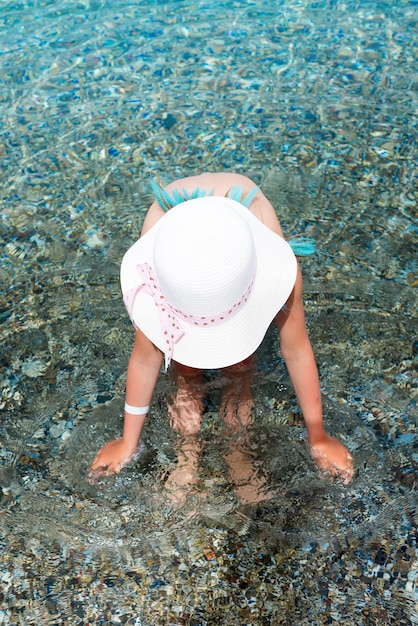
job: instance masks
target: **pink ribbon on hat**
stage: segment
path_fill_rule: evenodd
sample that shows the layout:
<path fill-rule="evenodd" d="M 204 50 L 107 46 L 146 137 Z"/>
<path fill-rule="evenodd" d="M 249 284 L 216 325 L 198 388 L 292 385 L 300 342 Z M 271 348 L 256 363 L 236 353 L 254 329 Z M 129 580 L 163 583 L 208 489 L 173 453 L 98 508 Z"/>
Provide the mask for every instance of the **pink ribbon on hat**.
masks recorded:
<path fill-rule="evenodd" d="M 164 351 L 165 357 L 165 365 L 166 371 L 171 361 L 174 346 L 184 335 L 185 331 L 181 325 L 181 320 L 188 322 L 190 324 L 204 327 L 218 325 L 234 316 L 240 308 L 247 300 L 254 283 L 255 272 L 249 284 L 241 298 L 233 305 L 224 311 L 213 315 L 199 316 L 190 314 L 186 314 L 168 303 L 161 291 L 151 266 L 147 263 L 137 264 L 137 269 L 141 282 L 133 288 L 124 294 L 124 303 L 129 315 L 135 326 L 132 314 L 134 302 L 136 297 L 139 292 L 144 291 L 153 297 L 154 302 L 158 309 L 162 333 L 166 343 Z"/>
<path fill-rule="evenodd" d="M 168 304 L 157 283 L 155 276 L 151 267 L 148 263 L 137 264 L 137 269 L 141 282 L 135 287 L 127 292 L 124 296 L 124 302 L 129 315 L 133 322 L 132 312 L 135 299 L 139 292 L 144 291 L 153 297 L 154 302 L 158 309 L 162 333 L 166 343 L 164 351 L 165 357 L 165 368 L 167 369 L 171 361 L 174 345 L 184 334 L 184 330 L 181 326 L 176 310 Z"/>

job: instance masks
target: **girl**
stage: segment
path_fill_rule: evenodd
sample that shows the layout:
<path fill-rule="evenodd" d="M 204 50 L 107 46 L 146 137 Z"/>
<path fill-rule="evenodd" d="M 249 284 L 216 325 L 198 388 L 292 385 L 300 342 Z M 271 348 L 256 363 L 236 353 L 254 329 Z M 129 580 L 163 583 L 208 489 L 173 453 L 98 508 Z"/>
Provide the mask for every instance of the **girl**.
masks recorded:
<path fill-rule="evenodd" d="M 251 377 L 255 353 L 273 319 L 278 326 L 281 350 L 305 420 L 311 454 L 322 470 L 341 477 L 347 484 L 353 476 L 352 458 L 346 448 L 324 431 L 318 373 L 304 318 L 301 272 L 292 248 L 285 240 L 273 207 L 251 180 L 242 175 L 226 173 L 206 173 L 172 182 L 164 189 L 153 184 L 156 197 L 145 218 L 140 239 L 125 254 L 121 268 L 121 285 L 126 307 L 136 329 L 135 340 L 128 366 L 123 436 L 106 444 L 93 460 L 92 473 L 102 474 L 118 473 L 135 453 L 163 361 L 174 370 L 178 388 L 173 406 L 169 408 L 172 425 L 182 437 L 177 466 L 167 483 L 170 488 L 192 483 L 195 477 L 199 453 L 198 434 L 202 410 L 200 377 L 202 370 L 222 368 L 231 383 L 220 407 L 229 427 L 244 428 L 251 420 Z M 254 471 L 249 454 L 236 447 L 227 457 L 233 479 L 239 487 Z M 251 491 L 239 493 L 246 502 L 258 499 L 263 486 L 256 481 Z"/>

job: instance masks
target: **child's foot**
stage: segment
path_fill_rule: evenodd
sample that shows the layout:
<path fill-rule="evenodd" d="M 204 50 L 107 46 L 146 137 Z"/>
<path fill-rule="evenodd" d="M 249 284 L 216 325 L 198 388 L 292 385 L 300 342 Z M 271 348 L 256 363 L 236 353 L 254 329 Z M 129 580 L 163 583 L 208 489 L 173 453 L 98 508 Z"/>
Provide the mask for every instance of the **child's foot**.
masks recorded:
<path fill-rule="evenodd" d="M 230 476 L 236 487 L 236 492 L 238 496 L 243 504 L 254 504 L 271 499 L 277 494 L 274 490 L 269 489 L 266 478 L 260 474 L 259 470 L 254 463 L 254 458 L 252 454 L 235 448 L 225 457 L 230 469 Z"/>
<path fill-rule="evenodd" d="M 171 502 L 176 504 L 182 506 L 198 480 L 197 474 L 200 455 L 200 443 L 197 437 L 191 437 L 183 440 L 177 450 L 177 462 L 175 468 L 169 474 L 165 482 L 165 489 L 166 495 Z"/>
<path fill-rule="evenodd" d="M 189 495 L 197 481 L 197 474 L 196 469 L 186 466 L 176 466 L 176 467 L 166 480 L 165 485 L 165 497 L 174 505 L 183 506 L 186 501 L 188 495 Z"/>
<path fill-rule="evenodd" d="M 265 480 L 261 479 L 257 484 L 255 482 L 238 486 L 236 488 L 236 493 L 242 504 L 256 504 L 270 500 L 277 495 L 277 491 L 273 490 L 267 490 L 268 486 Z"/>

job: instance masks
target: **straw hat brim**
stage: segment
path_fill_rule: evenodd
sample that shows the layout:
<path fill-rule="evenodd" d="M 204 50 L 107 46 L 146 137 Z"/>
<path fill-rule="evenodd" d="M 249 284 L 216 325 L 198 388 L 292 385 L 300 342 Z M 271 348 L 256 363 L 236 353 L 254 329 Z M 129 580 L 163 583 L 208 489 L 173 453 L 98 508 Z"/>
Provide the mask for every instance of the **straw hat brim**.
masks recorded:
<path fill-rule="evenodd" d="M 271 322 L 290 296 L 296 280 L 297 266 L 296 258 L 289 244 L 281 237 L 268 228 L 246 208 L 238 202 L 228 199 L 222 198 L 223 202 L 233 203 L 247 222 L 252 232 L 256 255 L 256 271 L 253 287 L 246 303 L 235 315 L 221 324 L 208 327 L 195 326 L 185 321 L 181 321 L 181 325 L 185 332 L 179 341 L 174 344 L 172 359 L 184 365 L 204 369 L 215 369 L 236 364 L 253 354 L 261 343 Z M 123 295 L 134 288 L 138 282 L 137 264 L 143 263 L 152 264 L 154 243 L 164 216 L 126 252 L 121 265 L 121 284 Z M 164 341 L 161 329 L 159 313 L 152 297 L 142 290 L 136 296 L 132 311 L 132 321 L 158 348 L 164 351 Z"/>

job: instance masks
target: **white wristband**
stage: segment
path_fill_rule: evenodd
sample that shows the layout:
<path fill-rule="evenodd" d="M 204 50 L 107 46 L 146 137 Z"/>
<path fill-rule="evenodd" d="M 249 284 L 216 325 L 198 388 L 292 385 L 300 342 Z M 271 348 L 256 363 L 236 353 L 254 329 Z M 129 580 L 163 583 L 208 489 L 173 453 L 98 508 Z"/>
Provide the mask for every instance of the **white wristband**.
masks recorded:
<path fill-rule="evenodd" d="M 125 412 L 126 412 L 133 415 L 144 415 L 148 413 L 149 407 L 150 406 L 143 406 L 141 407 L 129 405 L 129 404 L 125 402 L 124 408 Z"/>

